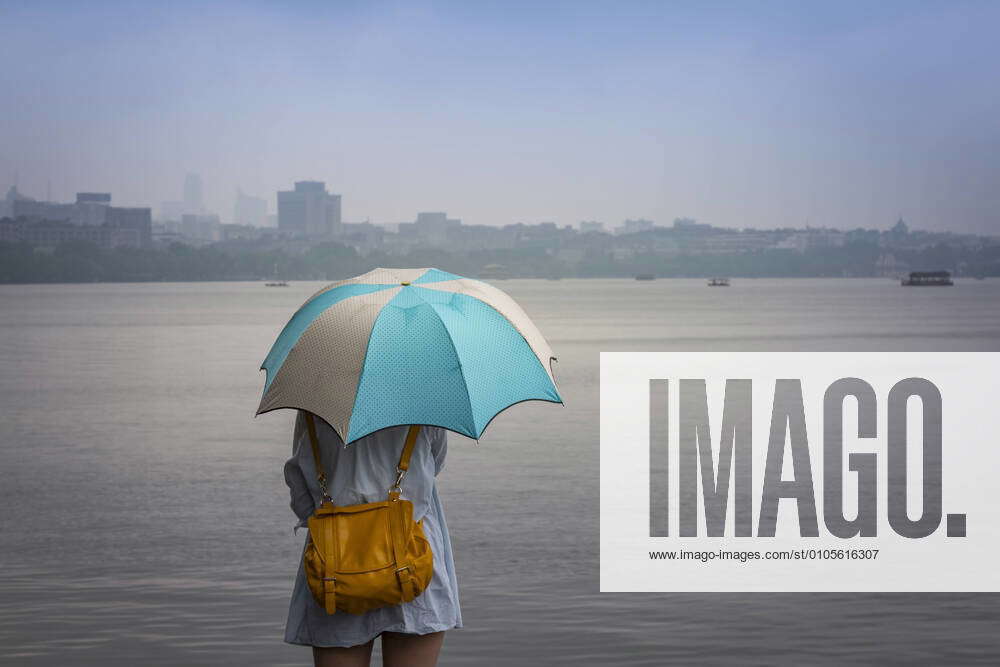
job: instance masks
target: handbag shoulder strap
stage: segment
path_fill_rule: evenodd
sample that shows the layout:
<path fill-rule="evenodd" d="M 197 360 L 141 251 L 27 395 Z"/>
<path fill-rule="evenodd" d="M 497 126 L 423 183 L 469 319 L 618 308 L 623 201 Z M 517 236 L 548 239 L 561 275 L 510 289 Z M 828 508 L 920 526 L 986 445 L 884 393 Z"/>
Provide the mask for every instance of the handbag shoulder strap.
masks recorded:
<path fill-rule="evenodd" d="M 408 470 L 410 460 L 420 429 L 420 425 L 410 425 L 396 469 L 396 478 L 389 491 L 389 500 L 397 500 L 402 492 L 400 486 Z M 304 411 L 310 443 L 317 476 L 317 481 L 323 494 L 322 502 L 329 501 L 332 505 L 332 499 L 328 491 L 326 474 L 322 462 L 313 414 L 309 411 Z"/>
<path fill-rule="evenodd" d="M 411 425 L 408 430 L 404 445 L 397 465 L 396 478 L 393 484 L 390 488 L 388 498 L 392 501 L 398 500 L 401 493 L 401 484 L 409 468 L 409 463 L 414 446 L 421 427 L 420 425 Z"/>
<path fill-rule="evenodd" d="M 312 454 L 316 471 L 317 481 L 323 494 L 321 504 L 329 501 L 332 505 L 332 499 L 328 492 L 327 483 L 327 479 L 322 462 L 313 414 L 307 411 L 303 411 L 305 416 L 306 423 L 311 446 Z"/>

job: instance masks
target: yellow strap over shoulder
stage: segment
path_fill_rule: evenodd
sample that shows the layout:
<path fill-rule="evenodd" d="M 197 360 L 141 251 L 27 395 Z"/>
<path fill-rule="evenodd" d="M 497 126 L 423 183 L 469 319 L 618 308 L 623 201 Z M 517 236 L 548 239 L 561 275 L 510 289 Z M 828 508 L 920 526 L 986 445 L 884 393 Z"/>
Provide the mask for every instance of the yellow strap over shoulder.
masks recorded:
<path fill-rule="evenodd" d="M 401 492 L 400 485 L 409 467 L 410 460 L 421 426 L 417 425 L 410 425 L 397 466 L 397 477 L 390 490 L 390 499 L 397 499 Z M 324 501 L 333 501 L 327 489 L 327 479 L 322 462 L 313 413 L 305 411 L 305 416 L 318 482 L 322 492 Z"/>
<path fill-rule="evenodd" d="M 305 417 L 317 476 L 317 480 L 323 494 L 323 502 L 331 499 L 328 492 L 326 475 L 322 463 L 321 455 L 313 415 L 309 412 L 305 412 Z"/>

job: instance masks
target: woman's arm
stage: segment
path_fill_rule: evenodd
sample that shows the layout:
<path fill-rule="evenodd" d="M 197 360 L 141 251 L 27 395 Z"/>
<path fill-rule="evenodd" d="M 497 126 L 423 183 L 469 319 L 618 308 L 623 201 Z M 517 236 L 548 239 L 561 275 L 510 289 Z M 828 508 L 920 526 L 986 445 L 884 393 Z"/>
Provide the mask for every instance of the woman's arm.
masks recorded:
<path fill-rule="evenodd" d="M 300 520 L 300 526 L 314 512 L 315 506 L 314 501 L 308 486 L 303 472 L 298 462 L 299 448 L 303 440 L 306 427 L 303 412 L 298 411 L 293 434 L 292 445 L 292 457 L 284 464 L 284 477 L 290 493 L 290 508 Z"/>
<path fill-rule="evenodd" d="M 443 469 L 447 452 L 447 430 L 442 428 L 429 429 L 428 435 L 431 441 L 431 448 L 435 463 L 435 476 L 437 476 Z"/>

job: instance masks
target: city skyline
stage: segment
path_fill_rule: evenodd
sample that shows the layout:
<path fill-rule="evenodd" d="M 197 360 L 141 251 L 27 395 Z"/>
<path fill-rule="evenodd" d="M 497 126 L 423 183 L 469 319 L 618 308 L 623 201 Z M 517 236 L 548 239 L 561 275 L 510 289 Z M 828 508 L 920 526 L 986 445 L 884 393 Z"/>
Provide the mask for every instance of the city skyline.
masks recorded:
<path fill-rule="evenodd" d="M 612 227 L 628 217 L 666 222 L 684 215 L 722 227 L 885 227 L 901 216 L 919 228 L 985 234 L 997 233 L 1000 91 L 988 83 L 998 48 L 990 34 L 1000 7 L 981 2 L 800 5 L 793 3 L 721 10 L 694 4 L 625 3 L 616 8 L 586 3 L 498 8 L 445 3 L 298 4 L 292 9 L 221 2 L 206 10 L 182 3 L 163 10 L 101 2 L 81 6 L 51 2 L 0 8 L 0 51 L 11 64 L 0 76 L 13 101 L 0 114 L 0 183 L 17 179 L 21 191 L 37 198 L 71 201 L 76 191 L 111 191 L 123 206 L 152 206 L 178 199 L 178 185 L 189 171 L 203 175 L 204 207 L 229 219 L 237 187 L 275 207 L 274 193 L 299 180 L 323 181 L 343 199 L 343 220 L 407 221 L 418 211 L 449 210 L 472 225 L 551 221 L 562 225 L 597 219 Z"/>
<path fill-rule="evenodd" d="M 335 202 L 335 212 L 330 234 L 311 233 L 314 238 L 339 236 L 341 193 L 326 192 L 327 183 L 310 179 L 295 181 L 293 191 L 278 190 L 274 192 L 275 207 L 271 208 L 268 197 L 258 197 L 237 187 L 231 207 L 233 213 L 227 216 L 203 206 L 200 174 L 189 172 L 184 177 L 184 201 L 172 200 L 132 207 L 148 209 L 154 223 L 179 222 L 185 218 L 197 218 L 217 225 L 258 227 L 262 229 L 280 228 L 281 195 L 292 195 L 303 186 L 319 188 L 323 195 Z M 753 227 L 728 225 L 702 221 L 694 217 L 678 215 L 666 220 L 651 220 L 647 218 L 619 218 L 612 220 L 581 219 L 574 222 L 559 222 L 550 219 L 518 220 L 484 226 L 501 228 L 512 225 L 554 225 L 583 232 L 632 233 L 658 228 L 692 225 L 703 227 L 708 226 L 721 229 L 765 231 L 779 229 L 827 229 L 843 231 L 862 229 L 889 229 L 903 221 L 903 215 L 874 225 L 814 225 L 810 223 Z M 21 190 L 15 182 L 3 192 L 10 196 L 55 208 L 72 206 L 74 199 L 78 205 L 81 198 L 98 197 L 110 199 L 111 191 L 85 192 L 73 189 L 73 196 L 62 200 L 48 192 L 41 198 Z M 410 218 L 396 221 L 364 219 L 342 221 L 355 225 L 368 224 L 389 228 L 418 223 L 426 216 L 446 216 L 442 212 L 413 211 Z M 997 230 L 991 229 L 984 233 L 970 232 L 960 229 L 937 229 L 930 226 L 927 231 L 980 235 L 985 237 L 998 236 Z M 33 214 L 36 219 L 63 220 L 74 216 Z M 189 195 L 192 190 L 197 190 L 197 198 Z M 464 221 L 471 226 L 486 224 Z M 0 212 L 7 216 L 12 214 L 0 208 Z M 463 219 L 453 220 L 461 226 Z M 70 220 L 75 224 L 80 224 L 80 220 Z"/>

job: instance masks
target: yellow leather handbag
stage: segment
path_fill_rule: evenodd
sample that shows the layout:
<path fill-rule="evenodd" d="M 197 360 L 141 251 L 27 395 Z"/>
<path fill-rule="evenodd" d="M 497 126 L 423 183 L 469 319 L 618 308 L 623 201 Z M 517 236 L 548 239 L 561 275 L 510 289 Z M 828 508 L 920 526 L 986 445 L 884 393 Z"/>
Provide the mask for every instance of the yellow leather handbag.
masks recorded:
<path fill-rule="evenodd" d="M 313 415 L 307 412 L 306 419 L 319 485 L 324 495 L 321 503 L 308 520 L 309 535 L 303 558 L 308 585 L 316 601 L 330 615 L 338 611 L 354 614 L 361 614 L 374 609 L 410 601 L 422 593 L 430 582 L 433 574 L 433 554 L 420 522 L 413 521 L 413 504 L 400 498 L 402 481 L 405 476 L 420 427 L 410 426 L 397 467 L 395 483 L 389 489 L 386 501 L 335 507 L 327 489 L 327 479 L 322 465 Z"/>

